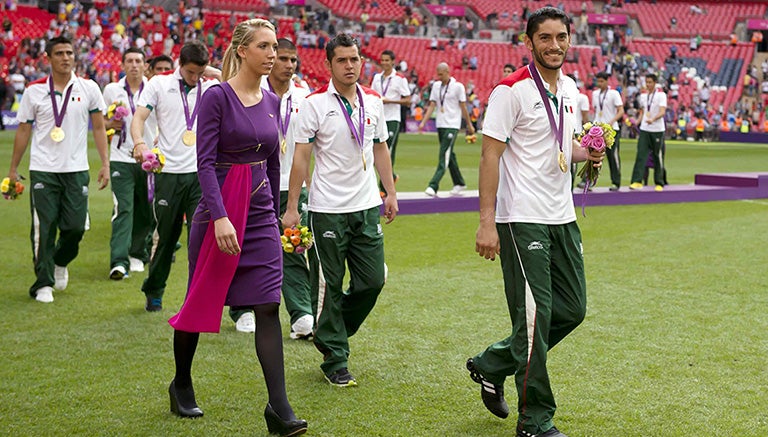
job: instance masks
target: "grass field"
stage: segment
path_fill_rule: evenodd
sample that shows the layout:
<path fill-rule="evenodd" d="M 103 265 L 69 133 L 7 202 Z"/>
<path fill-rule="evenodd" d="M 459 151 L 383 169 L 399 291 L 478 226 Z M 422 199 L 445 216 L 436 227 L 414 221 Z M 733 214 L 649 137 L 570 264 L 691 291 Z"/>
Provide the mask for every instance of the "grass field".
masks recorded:
<path fill-rule="evenodd" d="M 550 354 L 550 374 L 558 401 L 557 426 L 571 436 L 768 436 L 768 276 L 768 199 L 749 201 L 587 208 L 587 217 L 578 216 L 583 235 L 589 299 L 586 322 Z M 70 266 L 70 285 L 51 305 L 39 304 L 26 295 L 33 278 L 29 238 L 29 207 L 27 194 L 18 202 L 0 202 L 3 235 L 0 239 L 0 297 L 5 304 L 0 323 L 0 436 L 218 436 L 267 434 L 262 415 L 267 397 L 250 335 L 236 333 L 230 320 L 223 318 L 221 335 L 203 335 L 193 370 L 198 401 L 206 414 L 201 420 L 181 420 L 168 413 L 167 385 L 173 376 L 172 330 L 165 321 L 177 311 L 186 290 L 186 255 L 182 249 L 170 279 L 163 312 L 145 313 L 140 289 L 143 273 L 118 283 L 107 280 L 111 198 L 108 191 L 97 192 L 92 180 L 91 229 L 81 243 L 81 254 Z M 320 356 L 309 343 L 288 340 L 287 317 L 283 317 L 288 392 L 297 413 L 309 422 L 311 436 L 513 436 L 514 419 L 498 420 L 483 408 L 476 385 L 467 376 L 463 361 L 510 331 L 498 262 L 483 261 L 473 252 L 477 213 L 401 216 L 385 229 L 389 280 L 375 310 L 352 341 L 351 369 L 361 386 L 343 391 L 328 386 L 319 370 Z M 768 145 L 669 143 L 667 155 L 670 183 L 691 183 L 696 172 L 765 171 L 768 167 Z M 422 191 L 431 177 L 437 158 L 436 137 L 429 135 L 403 135 L 397 161 L 399 191 Z M 476 189 L 479 146 L 462 143 L 457 146 L 458 159 L 470 189 Z M 0 170 L 7 171 L 13 134 L 0 132 Z M 625 140 L 622 152 L 626 186 L 635 144 Z M 515 405 L 514 387 L 508 383 L 508 400 Z M 451 189 L 446 178 L 441 189 Z"/>

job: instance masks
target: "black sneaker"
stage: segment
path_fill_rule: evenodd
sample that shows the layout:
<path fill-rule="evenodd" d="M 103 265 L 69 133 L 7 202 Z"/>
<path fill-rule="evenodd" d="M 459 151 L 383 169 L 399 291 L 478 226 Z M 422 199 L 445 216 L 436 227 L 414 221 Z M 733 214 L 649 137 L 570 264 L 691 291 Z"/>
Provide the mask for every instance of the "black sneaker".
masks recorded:
<path fill-rule="evenodd" d="M 527 432 L 523 430 L 518 430 L 516 436 L 517 437 L 569 437 L 560 431 L 554 426 L 545 432 L 540 434 L 534 434 Z"/>
<path fill-rule="evenodd" d="M 349 372 L 347 368 L 343 368 L 334 372 L 329 375 L 325 375 L 326 378 L 331 385 L 339 387 L 354 387 L 358 385 L 354 378 Z"/>
<path fill-rule="evenodd" d="M 146 298 L 145 310 L 148 312 L 157 312 L 162 310 L 162 299 L 160 298 L 152 298 L 148 296 Z"/>
<path fill-rule="evenodd" d="M 470 372 L 470 376 L 474 382 L 481 384 L 481 398 L 486 408 L 493 414 L 501 418 L 507 418 L 509 414 L 509 409 L 504 397 L 504 390 L 503 386 L 496 385 L 485 379 L 474 364 L 473 359 L 471 358 L 466 361 L 466 369 Z"/>

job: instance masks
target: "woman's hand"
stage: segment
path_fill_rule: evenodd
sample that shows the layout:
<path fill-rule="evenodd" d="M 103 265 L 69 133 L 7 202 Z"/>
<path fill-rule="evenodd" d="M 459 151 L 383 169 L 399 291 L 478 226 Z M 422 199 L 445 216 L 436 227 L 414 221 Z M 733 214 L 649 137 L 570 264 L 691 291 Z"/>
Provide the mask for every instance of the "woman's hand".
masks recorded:
<path fill-rule="evenodd" d="M 227 217 L 222 217 L 214 221 L 215 231 L 215 236 L 218 247 L 223 253 L 230 255 L 235 255 L 240 253 L 241 249 L 237 240 L 236 230 Z"/>

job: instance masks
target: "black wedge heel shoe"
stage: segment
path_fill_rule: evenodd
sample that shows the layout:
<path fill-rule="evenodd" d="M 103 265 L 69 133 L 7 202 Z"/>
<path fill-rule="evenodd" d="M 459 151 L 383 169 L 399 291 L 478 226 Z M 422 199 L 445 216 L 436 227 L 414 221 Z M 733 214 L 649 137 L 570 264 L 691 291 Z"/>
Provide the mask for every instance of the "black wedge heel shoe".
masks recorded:
<path fill-rule="evenodd" d="M 176 389 L 175 380 L 171 382 L 169 387 L 170 407 L 171 412 L 181 417 L 195 418 L 203 416 L 203 412 L 197 405 L 195 399 L 193 388 L 185 389 L 186 390 Z"/>
<path fill-rule="evenodd" d="M 308 426 L 306 420 L 299 420 L 285 421 L 274 411 L 270 404 L 267 404 L 264 414 L 268 429 L 270 434 L 277 434 L 284 437 L 295 436 L 303 434 L 307 431 Z"/>

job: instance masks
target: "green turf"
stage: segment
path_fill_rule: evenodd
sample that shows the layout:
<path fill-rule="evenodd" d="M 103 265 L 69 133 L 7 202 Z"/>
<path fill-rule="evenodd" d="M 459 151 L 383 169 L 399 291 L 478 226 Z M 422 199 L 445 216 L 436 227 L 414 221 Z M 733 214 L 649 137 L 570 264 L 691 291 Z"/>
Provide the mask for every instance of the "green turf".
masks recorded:
<path fill-rule="evenodd" d="M 766 377 L 768 373 L 768 286 L 765 273 L 768 262 L 768 200 L 587 208 L 587 218 L 578 217 L 583 233 L 589 300 L 586 322 L 550 354 L 550 374 L 558 401 L 557 426 L 572 436 L 768 436 Z M 27 290 L 32 281 L 28 195 L 16 202 L 0 202 L 2 223 L 0 293 L 5 308 L 0 319 L 0 435 L 27 436 L 187 436 L 266 435 L 262 412 L 267 399 L 251 336 L 234 332 L 233 323 L 224 316 L 221 335 L 203 335 L 193 370 L 198 398 L 206 417 L 196 420 L 177 419 L 168 412 L 167 386 L 173 374 L 171 330 L 166 321 L 181 304 L 186 280 L 186 257 L 182 249 L 171 276 L 163 313 L 145 314 L 139 289 L 143 273 L 118 283 L 107 280 L 110 193 L 91 190 L 91 228 L 82 242 L 80 255 L 70 266 L 70 286 L 48 306 L 28 298 Z M 361 386 L 354 389 L 329 388 L 319 369 L 320 356 L 309 343 L 289 341 L 283 316 L 289 396 L 298 414 L 309 421 L 311 436 L 511 436 L 515 420 L 498 420 L 483 408 L 477 388 L 463 368 L 464 360 L 510 331 L 498 262 L 484 261 L 473 252 L 477 213 L 401 216 L 385 228 L 389 280 L 375 310 L 352 342 L 351 368 Z M 768 146 L 669 143 L 670 183 L 691 183 L 697 171 L 756 171 L 768 168 Z M 404 136 L 398 154 L 399 189 L 424 189 L 437 160 L 435 136 Z M 476 188 L 478 145 L 459 144 L 457 152 L 470 188 Z M 12 135 L 0 132 L 0 166 L 7 166 Z M 633 147 L 625 142 L 625 172 Z M 514 404 L 514 388 L 508 385 L 508 399 Z"/>

